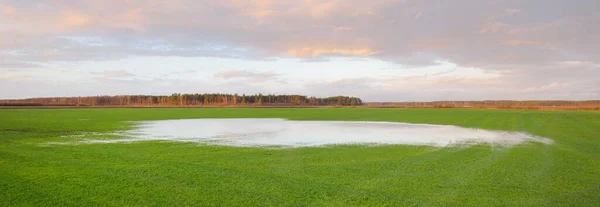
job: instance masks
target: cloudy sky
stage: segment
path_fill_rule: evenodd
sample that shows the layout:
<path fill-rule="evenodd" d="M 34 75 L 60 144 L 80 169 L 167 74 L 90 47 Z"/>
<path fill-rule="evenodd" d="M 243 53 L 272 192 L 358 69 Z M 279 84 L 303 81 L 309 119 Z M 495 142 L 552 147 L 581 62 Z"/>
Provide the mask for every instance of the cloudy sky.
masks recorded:
<path fill-rule="evenodd" d="M 27 97 L 140 94 L 203 93 L 271 93 L 302 94 L 318 96 L 343 95 L 359 96 L 366 101 L 521 99 L 600 99 L 600 1 L 594 0 L 280 0 L 0 0 L 0 98 L 22 98 Z"/>

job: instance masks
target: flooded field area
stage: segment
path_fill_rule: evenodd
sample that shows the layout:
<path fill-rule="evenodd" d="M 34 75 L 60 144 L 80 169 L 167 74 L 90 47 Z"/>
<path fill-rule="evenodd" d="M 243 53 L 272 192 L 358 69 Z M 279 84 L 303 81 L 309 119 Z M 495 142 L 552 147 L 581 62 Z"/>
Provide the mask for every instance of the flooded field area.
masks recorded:
<path fill-rule="evenodd" d="M 493 131 L 446 125 L 416 124 L 388 122 L 331 121 L 296 121 L 281 119 L 182 119 L 178 120 L 166 120 L 137 122 L 137 127 L 133 130 L 120 132 L 128 138 L 108 140 L 88 140 L 87 143 L 104 143 L 160 140 L 203 143 L 229 146 L 264 147 L 272 146 L 289 147 L 299 147 L 350 144 L 370 144 L 423 145 L 443 147 L 454 145 L 468 145 L 484 143 L 502 145 L 514 145 L 529 141 L 551 143 L 551 140 L 518 132 Z"/>
<path fill-rule="evenodd" d="M 220 206 L 598 206 L 600 191 L 600 116 L 599 112 L 563 111 L 459 109 L 329 108 L 158 108 L 9 109 L 0 111 L 0 206 L 96 206 L 104 204 L 122 206 L 170 206 L 209 205 L 216 203 Z"/>

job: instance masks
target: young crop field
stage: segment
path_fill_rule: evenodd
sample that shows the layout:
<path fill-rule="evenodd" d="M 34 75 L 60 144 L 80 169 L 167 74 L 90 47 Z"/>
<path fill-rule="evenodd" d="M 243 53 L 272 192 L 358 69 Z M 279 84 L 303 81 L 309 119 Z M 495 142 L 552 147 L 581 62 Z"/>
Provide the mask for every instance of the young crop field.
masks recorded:
<path fill-rule="evenodd" d="M 266 206 L 600 206 L 600 113 L 596 111 L 539 111 L 467 109 L 393 109 L 371 108 L 193 108 L 103 109 L 0 109 L 0 206 Z M 449 125 L 481 129 L 520 132 L 551 139 L 552 143 L 529 142 L 508 146 L 485 144 L 445 147 L 405 145 L 338 145 L 311 147 L 281 148 L 221 146 L 188 142 L 152 141 L 104 143 L 82 143 L 77 141 L 88 139 L 118 139 L 111 132 L 136 128 L 135 121 L 186 119 L 195 118 L 280 118 L 294 120 L 379 121 Z"/>

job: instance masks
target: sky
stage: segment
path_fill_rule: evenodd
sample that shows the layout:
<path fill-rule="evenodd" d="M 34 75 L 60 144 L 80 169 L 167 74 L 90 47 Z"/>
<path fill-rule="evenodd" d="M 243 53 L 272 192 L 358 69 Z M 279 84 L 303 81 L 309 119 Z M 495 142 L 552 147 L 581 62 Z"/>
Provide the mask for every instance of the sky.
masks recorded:
<path fill-rule="evenodd" d="M 357 96 L 366 101 L 505 100 L 579 100 L 600 99 L 600 1 L 595 0 L 348 0 L 54 0 L 0 0 L 0 99 L 60 96 L 117 95 L 168 95 L 174 93 L 302 94 L 312 96 L 331 96 L 340 95 Z"/>

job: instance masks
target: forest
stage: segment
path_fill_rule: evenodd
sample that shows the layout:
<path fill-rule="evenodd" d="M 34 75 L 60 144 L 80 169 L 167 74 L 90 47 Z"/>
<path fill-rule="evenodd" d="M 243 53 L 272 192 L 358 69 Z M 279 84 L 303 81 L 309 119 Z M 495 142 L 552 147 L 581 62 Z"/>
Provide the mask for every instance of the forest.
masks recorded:
<path fill-rule="evenodd" d="M 323 98 L 313 97 L 309 97 L 301 95 L 282 95 L 266 94 L 268 95 L 258 94 L 248 95 L 244 94 L 240 95 L 236 94 L 182 94 L 176 93 L 169 96 L 139 95 L 96 96 L 78 97 L 58 97 L 36 98 L 5 100 L 0 100 L 0 106 L 204 106 L 202 105 L 213 106 L 244 105 L 273 106 L 296 106 L 300 105 L 313 106 L 357 106 L 363 104 L 362 100 L 356 97 L 342 96 L 327 97 Z"/>

